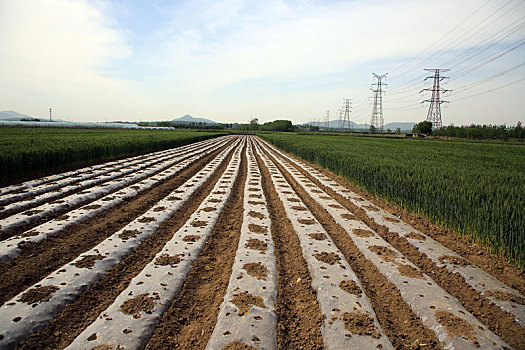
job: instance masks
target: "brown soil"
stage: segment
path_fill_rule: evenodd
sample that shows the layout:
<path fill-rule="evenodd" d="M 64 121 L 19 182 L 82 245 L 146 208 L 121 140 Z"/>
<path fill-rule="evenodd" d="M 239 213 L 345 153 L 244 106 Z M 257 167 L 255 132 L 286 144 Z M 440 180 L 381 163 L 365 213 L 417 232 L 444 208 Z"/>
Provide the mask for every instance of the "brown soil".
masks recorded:
<path fill-rule="evenodd" d="M 175 265 L 179 263 L 182 259 L 180 254 L 172 255 L 167 254 L 163 254 L 157 258 L 156 259 L 154 263 L 156 265 L 164 266 L 169 265 Z"/>
<path fill-rule="evenodd" d="M 509 293 L 505 292 L 485 292 L 484 295 L 491 297 L 492 297 L 497 300 L 508 301 L 509 301 L 520 304 L 521 305 L 525 305 L 525 298 L 523 298 L 514 294 Z"/>
<path fill-rule="evenodd" d="M 200 239 L 201 236 L 197 235 L 188 235 L 184 236 L 182 240 L 186 242 L 195 242 Z"/>
<path fill-rule="evenodd" d="M 264 242 L 258 239 L 249 239 L 246 245 L 246 247 L 251 249 L 260 251 L 261 252 L 265 252 L 267 249 L 267 244 Z"/>
<path fill-rule="evenodd" d="M 93 268 L 97 260 L 101 260 L 105 257 L 99 254 L 93 254 L 95 255 L 90 255 L 82 256 L 84 257 L 73 265 L 79 268 Z"/>
<path fill-rule="evenodd" d="M 32 304 L 47 301 L 53 296 L 54 292 L 60 289 L 56 286 L 45 286 L 43 287 L 36 287 L 30 289 L 22 295 L 18 301 L 27 303 L 28 304 Z"/>
<path fill-rule="evenodd" d="M 242 293 L 235 294 L 231 301 L 239 310 L 239 316 L 243 316 L 247 314 L 252 306 L 256 306 L 262 308 L 268 308 L 264 304 L 263 299 L 259 296 L 255 296 L 249 293 L 245 292 L 240 292 Z"/>
<path fill-rule="evenodd" d="M 308 210 L 304 207 L 300 206 L 293 206 L 291 207 L 293 210 L 302 211 L 306 211 Z"/>
<path fill-rule="evenodd" d="M 323 233 L 312 233 L 307 235 L 313 239 L 318 240 L 324 240 L 326 239 L 326 235 Z"/>
<path fill-rule="evenodd" d="M 345 230 L 336 223 L 334 219 L 307 194 L 287 173 L 286 178 L 298 193 L 301 199 L 329 234 L 361 282 L 364 292 L 369 298 L 380 323 L 383 329 L 396 349 L 411 349 L 419 347 L 441 349 L 434 332 L 422 324 L 421 320 L 415 315 L 401 297 L 399 290 L 384 277 L 370 261 L 366 259 L 354 244 Z M 299 169 L 306 176 L 310 176 L 306 171 Z"/>
<path fill-rule="evenodd" d="M 312 219 L 298 219 L 298 222 L 304 225 L 312 225 L 316 223 L 316 221 Z"/>
<path fill-rule="evenodd" d="M 403 237 L 391 232 L 384 226 L 378 224 L 367 216 L 366 211 L 356 206 L 336 193 L 318 183 L 321 187 L 336 199 L 356 216 L 384 238 L 420 269 L 424 273 L 430 276 L 443 288 L 459 300 L 463 306 L 483 323 L 492 331 L 512 346 L 516 348 L 521 348 L 525 346 L 525 329 L 515 322 L 513 316 L 505 312 L 467 284 L 459 274 L 452 273 L 444 268 L 438 268 L 429 258 L 422 254 Z M 435 235 L 437 227 L 430 224 L 422 225 L 415 225 L 407 219 L 410 215 L 405 216 L 399 209 L 391 211 L 392 206 L 380 201 L 361 191 L 357 191 L 368 200 L 376 203 L 383 203 L 382 208 L 397 216 L 401 216 L 404 221 L 412 225 L 417 229 L 435 239 L 441 237 Z M 517 271 L 507 268 L 504 274 L 495 274 L 499 278 L 505 283 L 506 281 L 516 288 L 523 282 L 518 275 L 513 274 Z M 460 239 L 456 237 L 452 246 L 446 243 L 447 239 L 437 239 L 442 244 L 458 253 L 466 247 L 466 243 Z M 355 191 L 355 186 L 351 187 L 348 182 L 338 178 L 338 182 Z M 481 254 L 493 262 L 499 260 L 497 257 Z M 453 237 L 452 232 L 441 229 L 448 235 Z M 415 233 L 410 233 L 417 239 L 419 235 Z M 494 276 L 494 269 L 484 269 L 488 272 L 492 271 Z M 332 173 L 331 178 L 338 177 Z M 457 247 L 463 247 L 458 251 Z M 325 175 L 329 172 L 324 171 Z M 473 262 L 469 257 L 470 262 Z"/>
<path fill-rule="evenodd" d="M 23 245 L 20 255 L 15 259 L 0 264 L 0 303 L 3 303 L 40 280 L 59 267 L 69 262 L 84 252 L 90 249 L 126 225 L 134 219 L 148 210 L 155 204 L 194 175 L 221 151 L 217 150 L 213 153 L 194 163 L 176 175 L 157 185 L 144 193 L 114 207 L 109 211 L 104 211 L 99 213 L 79 224 L 72 225 L 38 244 L 32 243 Z"/>
<path fill-rule="evenodd" d="M 333 265 L 337 263 L 341 260 L 340 256 L 335 253 L 331 252 L 320 252 L 322 253 L 318 253 L 314 254 L 315 258 L 320 261 L 330 265 Z"/>
<path fill-rule="evenodd" d="M 101 205 L 90 205 L 82 207 L 84 209 L 89 210 L 93 210 L 97 209 L 101 207 Z"/>
<path fill-rule="evenodd" d="M 469 265 L 470 263 L 466 260 L 460 257 L 452 256 L 443 256 L 438 260 L 443 263 L 451 263 L 455 265 L 461 266 L 463 267 Z"/>
<path fill-rule="evenodd" d="M 275 252 L 278 274 L 278 283 L 279 289 L 276 304 L 276 310 L 279 316 L 277 328 L 277 341 L 279 349 L 320 349 L 324 347 L 320 329 L 324 318 L 321 313 L 317 302 L 316 293 L 311 284 L 311 277 L 302 253 L 298 238 L 293 229 L 291 222 L 285 213 L 283 205 L 274 189 L 269 172 L 258 155 L 256 155 L 258 163 L 261 168 L 262 184 L 265 193 L 272 222 L 271 231 L 275 247 Z"/>
<path fill-rule="evenodd" d="M 397 256 L 394 251 L 384 246 L 369 246 L 368 249 L 378 255 L 381 259 L 385 261 L 390 262 L 395 260 Z"/>
<path fill-rule="evenodd" d="M 341 214 L 341 217 L 346 219 L 351 220 L 356 219 L 354 215 L 348 213 L 345 213 Z"/>
<path fill-rule="evenodd" d="M 449 312 L 445 311 L 437 311 L 435 314 L 437 321 L 443 325 L 446 329 L 449 334 L 453 337 L 458 336 L 467 338 L 474 342 L 476 341 L 474 335 L 474 328 L 471 324 L 459 317 Z"/>
<path fill-rule="evenodd" d="M 339 287 L 345 291 L 351 294 L 353 294 L 359 297 L 361 296 L 362 292 L 358 285 L 357 285 L 355 281 L 345 280 L 344 280 L 339 283 Z"/>
<path fill-rule="evenodd" d="M 254 211 L 251 211 L 247 214 L 251 217 L 261 219 L 265 218 L 266 217 L 262 214 Z"/>
<path fill-rule="evenodd" d="M 359 237 L 365 238 L 373 236 L 374 233 L 372 231 L 363 229 L 354 229 L 352 230 L 353 234 L 354 234 Z"/>
<path fill-rule="evenodd" d="M 154 259 L 156 255 L 173 235 L 191 216 L 197 210 L 199 205 L 210 192 L 230 161 L 232 153 L 229 154 L 209 180 L 190 197 L 185 205 L 159 227 L 157 231 L 145 240 L 137 249 L 128 255 L 118 264 L 106 272 L 105 276 L 81 294 L 77 301 L 69 305 L 63 310 L 41 331 L 28 338 L 19 348 L 23 349 L 55 349 L 65 347 L 85 328 L 95 320 L 129 284 L 132 279 L 150 262 Z M 204 167 L 210 159 L 206 158 L 199 168 Z M 162 198 L 173 190 L 173 184 Z"/>
<path fill-rule="evenodd" d="M 235 341 L 223 347 L 222 350 L 257 350 L 257 349 L 251 346 L 245 344 L 238 341 Z"/>
<path fill-rule="evenodd" d="M 360 335 L 367 335 L 376 338 L 380 338 L 380 333 L 373 323 L 373 319 L 370 315 L 356 312 L 350 313 L 346 312 L 341 314 L 340 318 L 343 322 L 346 330 L 350 331 L 350 333 Z"/>
<path fill-rule="evenodd" d="M 196 220 L 191 223 L 191 225 L 195 227 L 203 227 L 207 225 L 207 221 L 204 221 Z"/>
<path fill-rule="evenodd" d="M 214 207 L 206 207 L 202 209 L 203 211 L 208 212 L 214 211 L 217 209 Z"/>
<path fill-rule="evenodd" d="M 239 175 L 232 187 L 238 190 L 232 191 L 206 245 L 196 261 L 194 262 L 181 291 L 164 314 L 152 337 L 146 345 L 146 349 L 204 349 L 213 331 L 219 308 L 223 300 L 229 281 L 232 266 L 234 261 L 242 224 L 238 214 L 243 211 L 243 198 L 244 184 L 246 177 L 246 160 L 243 155 Z"/>
<path fill-rule="evenodd" d="M 265 233 L 268 231 L 267 227 L 261 225 L 253 224 L 249 224 L 248 227 L 251 232 L 261 234 Z"/>
<path fill-rule="evenodd" d="M 129 315 L 133 315 L 134 318 L 140 318 L 140 312 L 143 311 L 148 313 L 152 312 L 155 305 L 156 298 L 153 296 L 149 296 L 149 293 L 144 293 L 127 300 L 120 306 L 119 311 Z"/>
<path fill-rule="evenodd" d="M 525 294 L 525 270 L 521 269 L 505 261 L 500 257 L 491 253 L 488 249 L 469 241 L 466 237 L 461 236 L 457 234 L 452 230 L 443 227 L 439 227 L 420 215 L 408 211 L 390 203 L 380 198 L 373 196 L 355 184 L 345 178 L 334 173 L 320 166 L 310 163 L 311 166 L 336 182 L 359 195 L 409 224 L 421 232 L 433 238 L 443 245 L 450 249 L 497 278 L 507 285 L 517 290 L 522 294 Z M 302 171 L 307 177 L 343 204 L 345 200 L 337 193 L 331 191 L 323 186 L 306 172 Z M 290 157 L 304 161 L 299 158 L 289 154 Z"/>
<path fill-rule="evenodd" d="M 413 239 L 419 240 L 422 241 L 426 240 L 426 237 L 420 234 L 413 232 L 411 232 L 411 233 L 405 236 L 406 237 Z"/>
<path fill-rule="evenodd" d="M 419 270 L 412 266 L 399 263 L 395 263 L 398 268 L 400 274 L 404 276 L 412 278 L 425 279 L 425 278 Z"/>
<path fill-rule="evenodd" d="M 118 237 L 124 240 L 128 240 L 127 239 L 136 237 L 140 232 L 137 230 L 125 230 L 121 233 L 120 233 Z"/>
<path fill-rule="evenodd" d="M 250 204 L 255 205 L 265 204 L 265 202 L 261 201 L 255 201 L 251 200 L 247 202 Z"/>
<path fill-rule="evenodd" d="M 243 265 L 243 268 L 246 270 L 247 274 L 260 280 L 266 280 L 267 278 L 267 268 L 260 262 L 256 262 L 258 263 L 248 263 Z"/>

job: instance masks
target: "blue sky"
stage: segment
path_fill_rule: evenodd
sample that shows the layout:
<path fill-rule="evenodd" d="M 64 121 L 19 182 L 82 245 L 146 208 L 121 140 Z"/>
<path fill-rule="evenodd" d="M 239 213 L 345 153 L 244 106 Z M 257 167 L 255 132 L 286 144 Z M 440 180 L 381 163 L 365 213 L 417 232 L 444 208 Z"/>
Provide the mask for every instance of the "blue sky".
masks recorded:
<path fill-rule="evenodd" d="M 300 123 L 321 119 L 329 109 L 332 117 L 336 116 L 344 98 L 351 98 L 355 107 L 351 118 L 358 123 L 369 123 L 372 73 L 387 74 L 384 107 L 385 123 L 396 121 L 420 121 L 426 118 L 426 105 L 419 103 L 428 96 L 418 93 L 426 87 L 423 68 L 451 68 L 448 88 L 453 90 L 447 97 L 452 101 L 443 112 L 443 124 L 492 123 L 514 124 L 525 117 L 525 108 L 520 100 L 524 94 L 525 80 L 501 89 L 496 89 L 525 77 L 525 44 L 525 3 L 518 0 L 466 0 L 328 1 L 306 0 L 231 1 L 103 0 L 0 0 L 0 73 L 3 83 L 0 87 L 0 110 L 15 110 L 22 113 L 45 117 L 50 106 L 58 118 L 81 121 L 128 120 L 169 120 L 187 113 L 197 117 L 205 117 L 221 122 L 247 122 L 252 116 L 264 121 L 284 118 Z M 494 78 L 471 89 L 464 87 L 488 77 Z M 460 77 L 469 67 L 478 68 Z M 514 67 L 519 67 L 500 76 L 498 74 Z M 489 60 L 503 52 L 501 58 Z M 512 45 L 520 46 L 510 52 Z M 479 97 L 465 98 L 480 93 Z"/>

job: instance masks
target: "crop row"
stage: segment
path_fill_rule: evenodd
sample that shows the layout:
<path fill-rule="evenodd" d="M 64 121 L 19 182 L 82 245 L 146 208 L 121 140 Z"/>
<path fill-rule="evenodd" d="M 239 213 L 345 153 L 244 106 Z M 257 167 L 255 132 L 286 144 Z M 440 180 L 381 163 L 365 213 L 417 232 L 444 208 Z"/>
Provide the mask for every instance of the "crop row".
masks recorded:
<path fill-rule="evenodd" d="M 224 133 L 208 132 L 150 130 L 105 130 L 26 128 L 5 128 L 0 128 L 0 185 L 15 181 L 34 177 L 41 174 L 67 170 L 76 167 L 110 160 L 140 154 L 181 146 L 221 135 Z"/>
<path fill-rule="evenodd" d="M 428 236 L 346 188 L 304 162 L 294 158 L 268 143 L 251 136 L 230 136 L 173 151 L 173 162 L 153 164 L 158 156 L 146 158 L 157 171 L 143 172 L 144 179 L 136 183 L 138 192 L 145 191 L 202 159 L 201 168 L 193 172 L 149 207 L 63 265 L 57 265 L 29 287 L 14 294 L 0 308 L 0 349 L 14 348 L 34 333 L 42 332 L 71 305 L 88 293 L 104 294 L 94 286 L 109 275 L 129 274 L 129 280 L 112 280 L 111 288 L 118 289 L 88 321 L 67 329 L 75 336 L 55 347 L 74 349 L 143 349 L 172 308 L 180 308 L 188 312 L 178 319 L 184 322 L 195 306 L 178 304 L 175 299 L 184 291 L 191 272 L 220 277 L 218 271 L 194 270 L 213 255 L 200 260 L 218 233 L 217 225 L 227 210 L 230 199 L 241 192 L 243 208 L 237 215 L 242 224 L 236 233 L 231 233 L 230 239 L 238 242 L 230 261 L 231 271 L 219 310 L 206 310 L 213 325 L 213 332 L 206 337 L 207 350 L 240 348 L 275 349 L 281 346 L 278 333 L 283 327 L 278 305 L 283 281 L 283 255 L 292 255 L 291 246 L 282 246 L 282 235 L 297 236 L 297 250 L 308 277 L 322 322 L 317 325 L 325 349 L 359 348 L 368 349 L 420 346 L 426 348 L 498 349 L 523 346 L 525 312 L 522 295 Z M 447 278 L 438 273 L 442 268 L 465 279 L 454 288 L 475 288 L 486 305 L 475 311 L 451 290 Z M 388 315 L 378 304 L 378 298 L 390 298 L 379 285 L 390 284 L 399 296 L 393 299 L 412 314 L 404 322 Z M 424 270 L 421 260 L 405 254 L 397 243 L 387 239 L 385 232 L 402 238 L 431 261 L 433 271 Z M 425 339 L 412 337 L 413 344 L 405 345 L 396 331 L 400 327 L 425 329 Z M 495 307 L 511 323 L 510 334 L 496 322 L 477 317 Z M 49 235 L 44 227 L 59 231 L 58 221 L 54 219 L 32 229 L 37 235 L 17 239 L 35 237 L 33 243 L 43 242 Z M 122 199 L 127 194 L 126 187 L 84 205 L 102 205 L 93 211 L 112 213 L 112 206 L 104 207 L 103 198 Z M 134 272 L 126 272 L 125 259 L 143 251 L 149 251 Z M 67 225 L 75 225 L 78 218 L 89 215 L 82 208 L 69 210 L 64 215 L 74 217 Z M 9 247 L 0 241 L 0 255 L 15 247 L 21 252 L 28 245 L 11 242 Z M 276 230 L 280 225 L 276 220 L 289 222 L 290 232 Z M 370 285 L 368 274 L 382 277 Z M 152 238 L 159 246 L 151 251 Z M 7 263 L 23 264 L 20 258 Z M 53 218 L 48 214 L 40 219 Z M 86 188 L 97 189 L 97 184 Z"/>
<path fill-rule="evenodd" d="M 453 228 L 459 233 L 467 235 L 474 241 L 485 245 L 523 266 L 525 261 L 525 158 L 523 144 L 432 140 L 380 139 L 363 137 L 265 134 L 262 137 L 279 147 L 306 160 L 323 166 L 364 187 L 367 191 L 384 198 L 411 211 L 422 214 L 438 224 Z"/>

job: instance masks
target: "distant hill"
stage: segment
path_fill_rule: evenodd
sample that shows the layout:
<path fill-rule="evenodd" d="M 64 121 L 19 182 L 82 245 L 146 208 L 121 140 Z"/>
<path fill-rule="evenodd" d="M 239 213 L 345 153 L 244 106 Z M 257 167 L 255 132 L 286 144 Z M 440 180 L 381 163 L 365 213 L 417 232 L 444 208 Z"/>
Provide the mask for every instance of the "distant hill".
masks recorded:
<path fill-rule="evenodd" d="M 195 118 L 190 115 L 187 114 L 179 118 L 173 119 L 172 122 L 179 123 L 201 123 L 214 124 L 218 124 L 218 123 L 209 119 L 203 118 Z"/>
<path fill-rule="evenodd" d="M 0 120 L 19 121 L 24 120 L 28 120 L 37 121 L 40 119 L 12 111 L 0 111 Z"/>
<path fill-rule="evenodd" d="M 403 132 L 403 130 L 407 130 L 411 131 L 416 123 L 414 122 L 393 122 L 384 125 L 384 129 L 390 129 L 394 131 L 398 128 L 400 128 Z"/>

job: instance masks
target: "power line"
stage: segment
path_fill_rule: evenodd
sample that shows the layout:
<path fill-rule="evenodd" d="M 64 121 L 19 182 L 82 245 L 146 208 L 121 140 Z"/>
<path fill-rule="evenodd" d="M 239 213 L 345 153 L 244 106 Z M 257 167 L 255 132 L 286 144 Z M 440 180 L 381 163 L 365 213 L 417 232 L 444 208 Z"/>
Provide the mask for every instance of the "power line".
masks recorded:
<path fill-rule="evenodd" d="M 452 102 L 460 101 L 468 99 L 492 92 L 509 86 L 513 85 L 525 80 L 525 77 L 522 78 L 517 80 L 489 90 L 475 94 L 467 96 L 453 100 Z"/>

